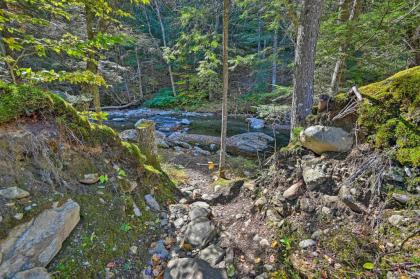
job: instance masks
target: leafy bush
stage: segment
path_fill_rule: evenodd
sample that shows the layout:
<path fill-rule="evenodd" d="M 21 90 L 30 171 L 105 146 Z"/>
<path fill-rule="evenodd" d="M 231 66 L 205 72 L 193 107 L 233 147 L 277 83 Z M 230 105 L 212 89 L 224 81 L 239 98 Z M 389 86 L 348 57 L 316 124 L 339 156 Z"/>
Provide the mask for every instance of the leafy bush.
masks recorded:
<path fill-rule="evenodd" d="M 143 104 L 146 106 L 152 108 L 171 108 L 177 105 L 177 98 L 173 95 L 172 90 L 169 88 L 164 88 L 160 90 L 159 90 L 152 99 L 148 100 Z"/>

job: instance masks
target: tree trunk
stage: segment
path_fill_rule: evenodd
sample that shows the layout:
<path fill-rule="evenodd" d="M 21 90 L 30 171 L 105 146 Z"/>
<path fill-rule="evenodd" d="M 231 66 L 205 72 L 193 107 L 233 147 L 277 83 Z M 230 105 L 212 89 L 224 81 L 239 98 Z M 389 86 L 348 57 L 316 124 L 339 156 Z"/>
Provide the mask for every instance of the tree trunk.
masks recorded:
<path fill-rule="evenodd" d="M 342 40 L 342 44 L 339 47 L 338 55 L 332 76 L 330 86 L 330 96 L 334 95 L 338 92 L 340 80 L 343 73 L 343 66 L 346 62 L 347 51 L 348 47 L 349 36 L 351 36 L 352 30 L 349 30 L 346 38 Z M 342 24 L 346 21 L 352 21 L 355 16 L 357 4 L 357 0 L 341 0 L 340 5 L 340 9 L 338 21 L 338 24 Z"/>
<path fill-rule="evenodd" d="M 220 157 L 219 164 L 219 178 L 226 178 L 225 168 L 226 150 L 227 123 L 227 114 L 228 116 L 227 108 L 228 88 L 229 84 L 228 51 L 228 40 L 229 20 L 229 16 L 230 0 L 224 0 L 223 27 L 223 87 L 222 110 L 222 116 L 221 139 Z"/>
<path fill-rule="evenodd" d="M 154 2 L 156 9 L 156 11 L 160 26 L 162 35 L 163 46 L 166 48 L 167 47 L 166 34 L 165 29 L 162 18 L 160 13 L 160 9 L 157 0 L 154 1 Z M 175 95 L 176 97 L 176 89 L 173 75 L 172 68 L 169 62 L 167 62 L 168 66 L 168 70 L 170 78 L 171 85 L 174 97 Z"/>
<path fill-rule="evenodd" d="M 141 65 L 138 54 L 138 49 L 136 46 L 135 51 L 135 53 L 137 65 L 138 71 L 139 89 L 139 95 L 140 100 L 143 100 L 144 98 L 144 94 L 142 86 L 142 76 Z"/>
<path fill-rule="evenodd" d="M 293 129 L 300 126 L 304 123 L 305 118 L 311 111 L 313 100 L 314 82 L 315 60 L 316 46 L 319 29 L 319 25 L 323 1 L 324 0 L 304 0 L 298 31 L 295 55 L 294 89 L 293 93 L 291 115 L 291 136 L 293 133 Z"/>
<path fill-rule="evenodd" d="M 3 57 L 11 56 L 7 48 L 3 42 L 3 38 L 7 33 L 7 29 L 5 28 L 1 31 L 0 32 L 0 51 Z M 17 83 L 17 79 L 15 73 L 14 68 L 6 59 L 5 63 L 7 67 L 9 74 L 13 83 L 15 84 Z M 2 1 L 0 0 L 0 9 L 6 11 L 7 9 L 7 3 L 4 1 Z"/>
<path fill-rule="evenodd" d="M 86 31 L 88 40 L 92 40 L 96 37 L 96 33 L 94 30 L 94 25 L 95 13 L 93 9 L 89 5 L 85 4 L 86 27 Z M 90 84 L 86 84 L 85 88 L 88 94 L 92 95 L 95 111 L 99 116 L 101 111 L 101 107 L 99 89 L 98 85 Z M 95 51 L 90 51 L 88 54 L 87 61 L 86 70 L 91 72 L 94 74 L 98 74 L 98 62 L 97 55 Z M 101 117 L 98 117 L 98 122 L 101 126 L 102 121 Z"/>
<path fill-rule="evenodd" d="M 272 65 L 272 93 L 275 90 L 277 82 L 277 66 L 278 48 L 278 31 L 277 27 L 274 31 L 273 42 Z"/>

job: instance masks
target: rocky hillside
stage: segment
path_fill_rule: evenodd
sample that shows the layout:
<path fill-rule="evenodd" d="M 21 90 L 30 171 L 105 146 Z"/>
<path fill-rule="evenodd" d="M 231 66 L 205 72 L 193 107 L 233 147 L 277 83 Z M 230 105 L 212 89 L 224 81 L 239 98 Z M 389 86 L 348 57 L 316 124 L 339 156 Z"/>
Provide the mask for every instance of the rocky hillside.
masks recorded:
<path fill-rule="evenodd" d="M 357 102 L 348 93 L 338 95 L 332 102 L 329 110 L 308 117 L 309 126 L 300 133 L 300 139 L 274 156 L 270 169 L 256 181 L 255 206 L 267 216 L 267 220 L 278 235 L 272 240 L 281 243 L 278 252 L 280 259 L 276 263 L 277 271 L 273 273 L 266 269 L 266 274 L 279 279 L 294 275 L 312 278 L 418 278 L 419 250 L 419 168 L 420 135 L 418 127 L 420 80 L 420 68 L 416 67 L 399 73 L 386 80 L 360 88 L 362 99 Z M 356 110 L 339 118 L 333 118 L 345 110 L 352 101 L 356 104 Z"/>
<path fill-rule="evenodd" d="M 90 123 L 59 97 L 29 86 L 16 86 L 0 84 L 0 255 L 0 278 L 33 278 L 37 273 L 47 277 L 44 267 L 48 266 L 48 270 L 58 278 L 88 278 L 105 277 L 107 265 L 112 266 L 115 273 L 121 270 L 128 274 L 137 274 L 148 259 L 146 250 L 141 248 L 160 230 L 159 217 L 147 204 L 153 203 L 155 197 L 164 204 L 173 199 L 173 186 L 158 164 L 143 154 L 148 154 L 136 145 L 121 141 L 116 133 L 109 128 Z"/>

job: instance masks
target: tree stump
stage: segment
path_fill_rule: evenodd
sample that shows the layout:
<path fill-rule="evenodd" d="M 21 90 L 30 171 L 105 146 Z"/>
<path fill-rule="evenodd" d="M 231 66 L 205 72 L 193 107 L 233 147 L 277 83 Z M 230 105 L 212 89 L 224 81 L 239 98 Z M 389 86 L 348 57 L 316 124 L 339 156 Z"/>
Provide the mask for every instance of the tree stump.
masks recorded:
<path fill-rule="evenodd" d="M 137 127 L 138 134 L 137 141 L 140 148 L 144 153 L 149 163 L 154 166 L 159 166 L 157 147 L 155 139 L 155 123 L 150 120 L 145 120 L 139 125 Z"/>

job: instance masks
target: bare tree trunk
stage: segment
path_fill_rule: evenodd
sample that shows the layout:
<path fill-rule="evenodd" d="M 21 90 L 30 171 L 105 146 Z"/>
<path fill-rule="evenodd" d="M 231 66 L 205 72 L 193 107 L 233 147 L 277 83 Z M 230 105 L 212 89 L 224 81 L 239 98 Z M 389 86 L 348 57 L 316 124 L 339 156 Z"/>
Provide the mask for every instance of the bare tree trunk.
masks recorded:
<path fill-rule="evenodd" d="M 345 65 L 347 53 L 348 43 L 349 38 L 347 38 L 342 40 L 343 42 L 339 47 L 338 55 L 332 76 L 330 86 L 330 95 L 334 95 L 338 92 L 340 80 L 343 73 L 343 65 Z M 352 21 L 355 16 L 357 4 L 357 0 L 353 0 L 350 7 L 350 0 L 340 0 L 340 15 L 338 19 L 338 24 L 341 24 L 346 21 Z M 350 29 L 347 36 L 350 36 L 352 31 Z"/>
<path fill-rule="evenodd" d="M 300 126 L 304 123 L 305 118 L 311 111 L 313 103 L 314 80 L 315 62 L 316 46 L 319 29 L 319 25 L 323 1 L 324 0 L 304 0 L 298 31 L 295 57 L 294 91 L 293 92 L 291 116 L 291 137 L 293 134 L 293 129 Z"/>
<path fill-rule="evenodd" d="M 154 1 L 154 2 L 156 9 L 156 11 L 160 26 L 162 35 L 163 46 L 166 48 L 167 47 L 166 34 L 165 29 L 162 18 L 160 13 L 160 9 L 157 0 Z M 172 68 L 169 62 L 168 65 L 168 70 L 170 78 L 171 85 L 172 87 L 173 95 L 176 96 L 176 89 L 173 75 Z"/>
<path fill-rule="evenodd" d="M 144 94 L 142 84 L 142 76 L 141 65 L 138 54 L 138 49 L 136 46 L 135 51 L 135 53 L 137 65 L 138 72 L 139 90 L 140 97 L 139 95 L 140 100 L 143 100 L 144 98 Z"/>
<path fill-rule="evenodd" d="M 260 13 L 258 11 L 257 17 L 258 15 L 258 24 L 257 35 L 258 39 L 257 50 L 257 55 L 259 59 L 261 56 L 261 39 L 262 35 L 261 37 L 262 29 L 262 21 L 260 17 Z"/>
<path fill-rule="evenodd" d="M 278 48 L 278 31 L 277 27 L 274 31 L 273 42 L 272 65 L 272 92 L 274 92 L 277 82 L 277 66 Z"/>
<path fill-rule="evenodd" d="M 220 157 L 219 164 L 219 178 L 226 178 L 225 168 L 226 152 L 227 123 L 227 117 L 228 115 L 227 108 L 228 88 L 229 84 L 228 51 L 228 42 L 229 20 L 229 16 L 230 0 L 224 0 L 223 27 L 223 88 L 222 111 L 222 116 L 221 139 Z"/>
<path fill-rule="evenodd" d="M 7 34 L 7 32 L 5 27 L 1 32 L 0 30 L 0 51 L 3 57 L 11 56 L 8 52 L 8 50 L 6 46 L 4 45 L 3 40 L 4 34 Z M 16 76 L 15 74 L 14 67 L 6 59 L 5 63 L 8 69 L 9 74 L 13 83 L 16 84 L 17 82 Z M 0 9 L 6 11 L 7 7 L 7 5 L 5 1 L 0 1 Z"/>
<path fill-rule="evenodd" d="M 88 40 L 92 40 L 95 38 L 96 34 L 94 30 L 94 25 L 95 13 L 92 8 L 87 4 L 85 5 L 86 27 L 86 31 Z M 86 91 L 92 96 L 95 112 L 99 115 L 101 111 L 101 104 L 100 99 L 99 88 L 97 85 L 89 84 L 85 85 Z M 91 72 L 94 74 L 98 74 L 98 64 L 99 62 L 96 54 L 93 50 L 88 53 L 87 61 L 86 70 Z M 101 117 L 98 117 L 98 123 L 102 125 L 102 121 Z"/>

